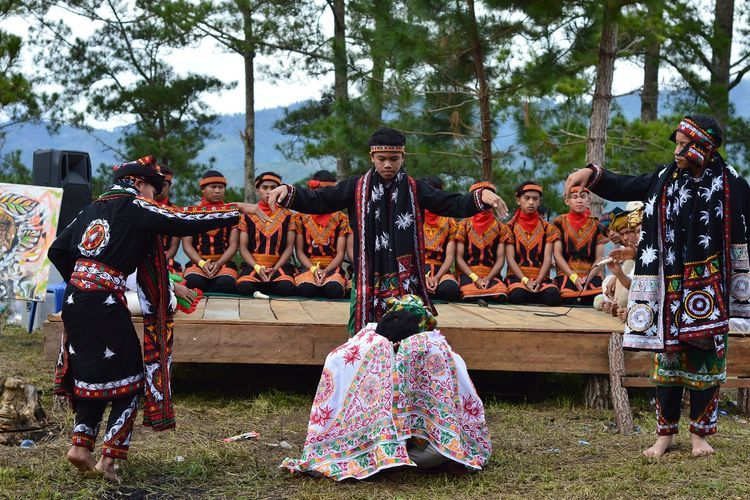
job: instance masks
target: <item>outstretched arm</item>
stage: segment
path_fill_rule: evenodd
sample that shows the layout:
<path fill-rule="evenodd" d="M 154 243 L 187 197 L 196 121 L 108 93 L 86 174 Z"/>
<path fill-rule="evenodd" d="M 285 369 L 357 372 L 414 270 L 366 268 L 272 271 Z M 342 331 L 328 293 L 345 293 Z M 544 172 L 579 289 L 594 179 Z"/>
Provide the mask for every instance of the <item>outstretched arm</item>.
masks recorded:
<path fill-rule="evenodd" d="M 591 164 L 569 175 L 565 182 L 564 193 L 566 198 L 574 188 L 587 187 L 595 194 L 610 201 L 623 201 L 644 200 L 648 193 L 649 189 L 659 176 L 658 172 L 643 174 L 638 176 L 617 174 Z"/>
<path fill-rule="evenodd" d="M 502 218 L 508 214 L 507 206 L 503 200 L 489 189 L 481 189 L 467 194 L 451 193 L 436 189 L 423 181 L 417 180 L 417 188 L 420 205 L 424 208 L 439 215 L 460 218 L 469 217 L 484 210 L 495 209 Z"/>
<path fill-rule="evenodd" d="M 343 210 L 353 203 L 357 178 L 350 178 L 339 183 L 335 186 L 324 187 L 319 189 L 311 190 L 286 184 L 280 185 L 270 193 L 268 204 L 274 211 L 277 204 L 306 214 L 324 214 Z"/>

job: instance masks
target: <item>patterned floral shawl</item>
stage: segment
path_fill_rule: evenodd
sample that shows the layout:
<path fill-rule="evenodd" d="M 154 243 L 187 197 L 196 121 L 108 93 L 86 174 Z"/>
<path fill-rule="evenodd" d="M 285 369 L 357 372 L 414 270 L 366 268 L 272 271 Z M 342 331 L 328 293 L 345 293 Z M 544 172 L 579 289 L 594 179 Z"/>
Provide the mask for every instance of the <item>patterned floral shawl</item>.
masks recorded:
<path fill-rule="evenodd" d="M 638 247 L 635 274 L 630 289 L 624 347 L 638 350 L 671 351 L 683 350 L 687 344 L 706 349 L 715 349 L 721 358 L 725 352 L 724 336 L 729 330 L 730 316 L 747 317 L 750 297 L 750 281 L 745 219 L 739 201 L 740 193 L 734 193 L 731 186 L 737 186 L 738 174 L 718 153 L 714 153 L 700 178 L 692 178 L 688 172 L 678 169 L 674 162 L 661 170 L 656 186 L 645 203 L 641 240 Z"/>
<path fill-rule="evenodd" d="M 475 469 L 480 469 L 487 461 L 492 451 L 482 403 L 473 386 L 463 361 L 450 347 L 438 330 L 413 335 L 401 342 L 398 352 L 394 353 L 392 343 L 376 333 L 376 324 L 372 323 L 328 355 L 313 404 L 303 453 L 299 460 L 286 458 L 281 466 L 293 471 L 322 475 L 337 480 L 348 478 L 362 479 L 390 467 L 415 464 L 409 459 L 405 440 L 415 437 L 427 440 L 441 455 Z"/>
<path fill-rule="evenodd" d="M 354 331 L 359 331 L 366 323 L 380 320 L 386 309 L 386 299 L 411 294 L 418 295 L 433 313 L 437 314 L 429 299 L 424 282 L 424 245 L 422 212 L 419 207 L 416 183 L 402 167 L 393 180 L 387 183 L 372 168 L 358 180 L 355 195 L 355 211 L 353 224 L 357 224 L 359 238 Z"/>

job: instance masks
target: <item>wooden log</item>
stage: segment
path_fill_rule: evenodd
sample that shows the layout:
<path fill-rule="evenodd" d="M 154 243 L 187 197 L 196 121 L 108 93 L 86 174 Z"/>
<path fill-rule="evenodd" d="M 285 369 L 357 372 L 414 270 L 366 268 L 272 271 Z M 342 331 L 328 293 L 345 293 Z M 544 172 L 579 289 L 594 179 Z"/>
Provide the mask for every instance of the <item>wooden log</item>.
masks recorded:
<path fill-rule="evenodd" d="M 610 390 L 612 406 L 615 414 L 615 419 L 618 430 L 621 434 L 628 434 L 632 433 L 634 429 L 632 413 L 629 403 L 628 393 L 621 383 L 621 377 L 625 374 L 624 361 L 624 355 L 622 347 L 622 334 L 615 332 L 610 337 L 608 350 L 610 369 Z"/>
<path fill-rule="evenodd" d="M 750 416 L 750 388 L 738 388 L 738 408 L 739 412 L 746 416 Z M 750 383 L 750 379 L 748 379 L 749 384 Z"/>
<path fill-rule="evenodd" d="M 609 381 L 609 377 L 606 375 L 588 375 L 585 380 L 584 394 L 586 407 L 596 409 L 604 409 L 609 408 L 610 404 L 609 397 L 610 390 Z"/>

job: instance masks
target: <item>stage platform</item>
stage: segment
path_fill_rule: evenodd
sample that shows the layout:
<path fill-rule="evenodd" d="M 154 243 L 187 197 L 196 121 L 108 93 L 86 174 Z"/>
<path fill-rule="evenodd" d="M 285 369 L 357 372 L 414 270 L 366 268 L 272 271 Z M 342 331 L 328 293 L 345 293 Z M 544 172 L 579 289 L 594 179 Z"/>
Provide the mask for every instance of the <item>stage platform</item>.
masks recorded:
<path fill-rule="evenodd" d="M 622 332 L 623 325 L 618 320 L 590 307 L 558 308 L 533 306 L 491 305 L 487 308 L 467 303 L 437 304 L 438 326 L 453 347 L 465 360 L 470 369 L 481 370 L 609 374 L 608 343 L 613 332 Z M 293 298 L 271 299 L 209 297 L 201 302 L 195 312 L 189 315 L 178 313 L 175 318 L 174 362 L 322 365 L 329 351 L 348 339 L 347 326 L 350 302 L 309 300 Z M 750 336 L 732 334 L 728 350 L 729 376 L 750 377 Z M 652 354 L 627 351 L 625 355 L 625 377 L 642 377 L 650 372 L 653 358 Z M 46 359 L 55 360 L 58 353 L 62 323 L 59 316 L 50 316 L 44 325 Z M 141 318 L 134 317 L 136 331 L 141 334 Z"/>

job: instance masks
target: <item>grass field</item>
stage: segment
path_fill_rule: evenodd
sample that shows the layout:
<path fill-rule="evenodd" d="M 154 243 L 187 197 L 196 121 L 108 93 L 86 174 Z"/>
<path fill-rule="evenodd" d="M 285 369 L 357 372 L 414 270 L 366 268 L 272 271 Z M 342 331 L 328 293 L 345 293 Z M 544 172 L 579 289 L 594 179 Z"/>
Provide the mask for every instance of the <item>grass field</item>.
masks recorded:
<path fill-rule="evenodd" d="M 636 423 L 641 432 L 626 437 L 613 433 L 613 415 L 608 411 L 585 409 L 580 402 L 579 377 L 529 377 L 536 383 L 519 388 L 519 378 L 477 374 L 479 391 L 483 393 L 495 451 L 485 471 L 470 473 L 453 466 L 429 472 L 391 469 L 364 481 L 333 481 L 290 474 L 277 467 L 285 456 L 299 456 L 305 436 L 308 413 L 320 369 L 312 368 L 177 365 L 174 387 L 178 425 L 176 432 L 156 433 L 137 426 L 128 462 L 120 462 L 121 486 L 80 479 L 65 459 L 73 415 L 65 408 L 53 409 L 51 393 L 52 370 L 42 358 L 42 336 L 10 328 L 0 338 L 0 376 L 17 375 L 38 386 L 51 424 L 48 436 L 29 449 L 0 446 L 0 498 L 113 498 L 236 497 L 261 498 L 496 498 L 501 497 L 552 498 L 750 498 L 750 425 L 744 417 L 730 413 L 721 417 L 719 435 L 711 440 L 718 453 L 714 456 L 696 459 L 691 456 L 686 424 L 681 427 L 677 449 L 658 460 L 642 458 L 641 450 L 653 443 L 655 423 L 648 390 L 633 398 Z M 250 430 L 260 432 L 260 439 L 226 444 L 222 438 Z M 722 410 L 734 395 L 729 391 L 723 396 Z M 518 395 L 526 390 L 532 393 L 526 401 Z M 291 450 L 278 445 L 283 441 L 290 443 Z"/>

